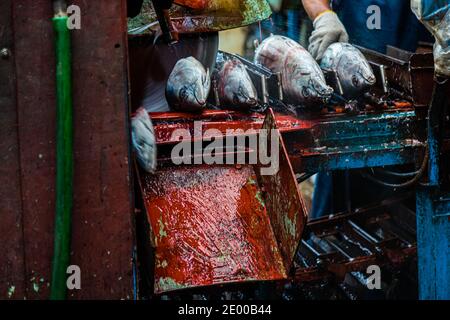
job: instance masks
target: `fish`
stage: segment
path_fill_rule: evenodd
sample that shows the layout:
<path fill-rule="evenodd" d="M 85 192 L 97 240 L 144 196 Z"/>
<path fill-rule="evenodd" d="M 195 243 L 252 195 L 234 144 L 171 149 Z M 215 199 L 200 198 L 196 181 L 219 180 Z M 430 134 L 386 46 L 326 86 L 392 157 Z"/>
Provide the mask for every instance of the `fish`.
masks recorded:
<path fill-rule="evenodd" d="M 170 107 L 178 111 L 197 112 L 203 110 L 207 105 L 207 99 L 210 91 L 211 83 L 209 69 L 206 69 L 198 60 L 191 56 L 192 57 L 185 58 L 178 60 L 169 76 L 166 87 L 165 95 Z"/>
<path fill-rule="evenodd" d="M 217 84 L 217 88 L 220 104 L 227 107 L 241 109 L 249 109 L 256 106 L 258 102 L 258 98 L 256 89 L 244 64 L 238 58 L 225 58 L 223 54 L 219 53 L 216 62 L 216 67 L 213 73 L 213 78 Z"/>
<path fill-rule="evenodd" d="M 359 50 L 351 44 L 338 42 L 331 45 L 326 50 L 320 63 L 320 67 L 325 70 L 333 70 L 337 75 L 342 91 L 343 97 L 347 99 L 355 99 L 363 96 L 365 92 L 369 91 L 370 87 L 376 83 L 376 78 L 370 65 L 360 50 Z M 338 84 L 335 84 L 335 90 L 338 91 Z"/>
<path fill-rule="evenodd" d="M 131 119 L 131 131 L 132 147 L 136 156 L 139 165 L 148 173 L 155 173 L 157 166 L 157 151 L 155 133 L 152 122 L 148 113 L 145 109 L 141 107 L 137 110 L 135 114 Z"/>
<path fill-rule="evenodd" d="M 280 73 L 282 82 L 283 91 L 286 102 L 296 105 L 313 106 L 327 101 L 333 93 L 333 89 L 327 85 L 324 75 L 318 64 L 308 51 L 296 42 L 286 37 L 277 35 L 273 35 L 265 39 L 257 48 L 255 52 L 254 62 L 267 68 L 274 73 Z"/>

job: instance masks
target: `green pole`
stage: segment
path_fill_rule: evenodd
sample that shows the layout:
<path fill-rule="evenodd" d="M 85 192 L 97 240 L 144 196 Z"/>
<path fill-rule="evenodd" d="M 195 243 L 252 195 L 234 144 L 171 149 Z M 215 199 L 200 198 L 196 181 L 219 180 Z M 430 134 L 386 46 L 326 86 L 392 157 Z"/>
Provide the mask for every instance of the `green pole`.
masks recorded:
<path fill-rule="evenodd" d="M 70 258 L 71 224 L 73 200 L 73 130 L 72 107 L 71 59 L 71 55 L 70 32 L 67 26 L 67 22 L 68 18 L 65 10 L 57 10 L 53 19 L 53 25 L 55 34 L 56 66 L 57 127 L 56 138 L 56 206 L 54 232 L 54 250 L 52 264 L 52 272 L 50 300 L 62 300 L 66 298 L 67 290 L 66 279 L 67 281 L 67 267 L 69 266 Z"/>

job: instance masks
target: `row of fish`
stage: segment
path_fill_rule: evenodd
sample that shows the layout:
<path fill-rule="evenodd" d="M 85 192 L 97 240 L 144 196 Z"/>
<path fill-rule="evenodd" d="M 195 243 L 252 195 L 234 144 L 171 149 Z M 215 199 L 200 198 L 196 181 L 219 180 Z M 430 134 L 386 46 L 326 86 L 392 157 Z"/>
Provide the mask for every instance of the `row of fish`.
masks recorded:
<path fill-rule="evenodd" d="M 361 52 L 352 45 L 344 43 L 336 43 L 331 45 L 325 53 L 319 65 L 313 58 L 306 49 L 296 42 L 284 36 L 270 36 L 259 45 L 255 53 L 254 63 L 269 69 L 274 73 L 281 74 L 283 93 L 287 102 L 294 105 L 313 106 L 327 101 L 338 90 L 336 82 L 331 88 L 327 83 L 322 70 L 333 70 L 336 74 L 345 99 L 355 99 L 367 91 L 375 82 L 375 76 L 369 64 Z M 193 57 L 189 57 L 178 61 L 168 79 L 166 90 L 166 97 L 169 104 L 173 109 L 180 111 L 198 111 L 205 108 L 211 87 L 211 82 L 209 70 L 205 69 L 202 64 Z M 226 58 L 220 53 L 212 77 L 217 85 L 217 92 L 220 102 L 228 106 L 245 109 L 255 106 L 258 102 L 257 92 L 244 64 L 238 59 Z"/>
<path fill-rule="evenodd" d="M 156 171 L 157 163 L 157 152 L 155 131 L 149 115 L 145 108 L 139 108 L 131 120 L 131 137 L 132 147 L 138 163 L 142 169 L 149 173 L 153 173 Z"/>
<path fill-rule="evenodd" d="M 285 97 L 288 103 L 308 105 L 313 105 L 328 99 L 333 94 L 333 89 L 327 85 L 324 75 L 319 66 L 309 52 L 296 42 L 286 37 L 280 36 L 271 36 L 262 42 L 256 50 L 254 62 L 267 68 L 273 72 L 282 74 L 282 85 Z"/>
<path fill-rule="evenodd" d="M 170 106 L 174 109 L 180 111 L 198 111 L 204 109 L 206 106 L 211 87 L 211 80 L 209 74 L 209 70 L 205 69 L 203 65 L 193 57 L 188 57 L 178 61 L 175 66 L 169 77 L 166 88 L 166 98 Z M 257 105 L 257 92 L 245 67 L 241 61 L 236 59 L 226 59 L 223 55 L 219 53 L 216 63 L 216 67 L 213 73 L 212 78 L 216 81 L 218 94 L 221 102 L 228 105 L 244 109 Z"/>
<path fill-rule="evenodd" d="M 228 59 L 221 53 L 219 53 L 217 58 L 215 70 L 213 74 L 213 79 L 216 81 L 218 94 L 220 102 L 228 106 L 232 106 L 245 109 L 251 108 L 257 105 L 258 101 L 257 91 L 243 63 L 237 59 Z"/>
<path fill-rule="evenodd" d="M 375 77 L 371 68 L 367 61 L 360 51 L 349 44 L 337 43 L 331 45 L 325 53 L 319 65 L 303 47 L 291 39 L 281 36 L 271 36 L 262 42 L 258 47 L 255 54 L 254 63 L 266 67 L 274 73 L 282 74 L 282 83 L 283 93 L 288 104 L 310 106 L 326 102 L 338 89 L 328 86 L 322 70 L 334 70 L 339 78 L 340 87 L 345 99 L 352 99 L 361 95 L 375 83 Z M 211 81 L 210 73 L 199 61 L 192 57 L 179 60 L 170 75 L 166 87 L 166 97 L 169 104 L 174 110 L 193 112 L 199 111 L 207 107 L 207 103 L 210 92 L 212 80 L 215 82 L 220 103 L 226 106 L 244 109 L 250 109 L 258 104 L 258 98 L 257 91 L 245 66 L 240 60 L 219 54 Z M 141 108 L 136 113 L 131 122 L 132 132 L 132 144 L 139 164 L 146 172 L 154 172 L 156 168 L 156 142 L 154 130 L 149 116 L 146 110 Z"/>

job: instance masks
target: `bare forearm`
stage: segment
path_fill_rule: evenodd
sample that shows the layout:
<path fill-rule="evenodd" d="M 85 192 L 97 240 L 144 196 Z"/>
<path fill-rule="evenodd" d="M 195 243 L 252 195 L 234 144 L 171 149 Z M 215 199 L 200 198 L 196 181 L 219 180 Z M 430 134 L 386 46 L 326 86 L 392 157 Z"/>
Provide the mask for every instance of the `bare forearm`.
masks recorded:
<path fill-rule="evenodd" d="M 327 10 L 328 10 L 332 9 L 330 7 L 329 0 L 302 0 L 303 5 L 310 19 L 314 21 L 318 15 Z"/>

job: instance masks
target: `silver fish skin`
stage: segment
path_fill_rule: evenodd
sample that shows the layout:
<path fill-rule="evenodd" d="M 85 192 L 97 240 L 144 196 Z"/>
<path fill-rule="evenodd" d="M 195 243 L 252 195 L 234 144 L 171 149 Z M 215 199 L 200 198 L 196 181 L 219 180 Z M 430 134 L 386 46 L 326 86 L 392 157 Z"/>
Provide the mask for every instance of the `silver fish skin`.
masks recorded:
<path fill-rule="evenodd" d="M 354 99 L 361 96 L 371 88 L 376 82 L 376 78 L 370 65 L 360 50 L 348 43 L 334 43 L 328 47 L 320 63 L 322 69 L 334 70 L 337 74 L 343 91 L 343 96 L 348 99 Z"/>
<path fill-rule="evenodd" d="M 205 70 L 204 66 L 192 56 L 187 58 L 181 59 L 177 62 L 168 79 L 166 87 L 166 98 L 171 108 L 180 111 L 195 112 L 200 111 L 206 107 L 208 97 L 210 89 L 211 81 L 209 73 L 209 69 Z"/>
<path fill-rule="evenodd" d="M 273 72 L 282 74 L 282 79 L 283 91 L 287 102 L 297 105 L 304 105 L 308 106 L 320 104 L 329 99 L 333 93 L 333 89 L 327 85 L 324 75 L 318 64 L 307 50 L 295 41 L 283 36 L 274 35 L 267 38 L 259 45 L 255 53 L 254 63 L 262 65 L 269 69 Z"/>
<path fill-rule="evenodd" d="M 257 105 L 258 98 L 256 89 L 244 64 L 238 59 L 225 59 L 222 54 L 219 53 L 216 64 L 216 69 L 213 74 L 213 77 L 217 82 L 218 93 L 221 104 L 226 107 L 242 109 L 248 109 Z"/>
<path fill-rule="evenodd" d="M 139 108 L 131 120 L 131 130 L 132 146 L 139 164 L 147 173 L 155 173 L 157 166 L 157 151 L 155 133 L 149 114 L 144 108 Z"/>

